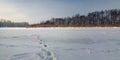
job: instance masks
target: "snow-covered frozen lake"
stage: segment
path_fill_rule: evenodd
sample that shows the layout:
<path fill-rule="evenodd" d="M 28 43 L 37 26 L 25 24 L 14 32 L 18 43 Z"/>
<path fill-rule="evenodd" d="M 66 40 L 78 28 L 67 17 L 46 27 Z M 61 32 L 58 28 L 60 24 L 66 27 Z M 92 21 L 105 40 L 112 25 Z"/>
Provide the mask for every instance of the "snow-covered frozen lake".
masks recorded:
<path fill-rule="evenodd" d="M 37 36 L 40 36 L 40 39 L 44 40 L 47 45 L 47 50 L 53 54 L 55 56 L 51 56 L 57 59 L 56 60 L 120 60 L 120 28 L 0 28 L 0 60 L 44 60 L 44 59 L 40 59 L 40 55 L 42 52 L 40 48 L 41 48 L 41 44 L 40 46 L 39 41 L 37 38 Z M 56 59 L 45 59 L 47 60 L 54 60 Z M 47 55 L 52 55 L 48 53 Z"/>

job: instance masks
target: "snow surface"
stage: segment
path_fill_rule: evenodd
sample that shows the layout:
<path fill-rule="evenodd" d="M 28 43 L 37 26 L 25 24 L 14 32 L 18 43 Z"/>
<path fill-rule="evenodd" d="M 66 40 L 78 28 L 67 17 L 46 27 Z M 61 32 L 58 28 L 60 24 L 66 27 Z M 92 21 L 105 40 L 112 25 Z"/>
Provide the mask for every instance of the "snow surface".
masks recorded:
<path fill-rule="evenodd" d="M 115 27 L 113 28 L 0 28 L 0 60 L 120 60 L 120 28 Z M 36 37 L 39 36 L 41 40 L 43 40 L 47 47 L 44 47 L 43 44 L 41 46 L 39 39 Z"/>

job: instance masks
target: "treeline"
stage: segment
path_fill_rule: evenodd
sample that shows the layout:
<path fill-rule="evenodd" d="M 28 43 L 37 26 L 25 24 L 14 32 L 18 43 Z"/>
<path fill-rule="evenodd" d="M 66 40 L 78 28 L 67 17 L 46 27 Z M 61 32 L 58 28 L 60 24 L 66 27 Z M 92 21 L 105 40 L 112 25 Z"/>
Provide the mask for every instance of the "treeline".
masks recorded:
<path fill-rule="evenodd" d="M 24 27 L 30 25 L 26 22 L 22 22 L 16 23 L 18 22 L 12 22 L 8 20 L 2 19 L 0 19 L 0 27 Z"/>
<path fill-rule="evenodd" d="M 110 9 L 112 10 L 97 11 L 89 13 L 87 14 L 89 15 L 84 15 L 76 14 L 75 16 L 62 18 L 53 18 L 44 22 L 39 23 L 41 24 L 36 24 L 30 26 L 36 27 L 38 26 L 45 27 L 52 27 L 50 26 L 54 27 L 55 25 L 55 27 L 60 26 L 64 26 L 62 27 L 67 26 L 65 27 L 70 26 L 120 26 L 120 9 Z"/>

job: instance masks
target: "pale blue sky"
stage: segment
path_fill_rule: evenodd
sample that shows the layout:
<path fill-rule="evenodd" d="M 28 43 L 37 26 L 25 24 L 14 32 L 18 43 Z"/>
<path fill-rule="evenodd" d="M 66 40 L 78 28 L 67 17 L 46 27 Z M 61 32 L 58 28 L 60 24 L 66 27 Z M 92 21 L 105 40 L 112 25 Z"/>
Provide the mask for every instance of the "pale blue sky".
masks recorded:
<path fill-rule="evenodd" d="M 114 8 L 120 9 L 120 0 L 0 0 L 0 18 L 4 19 L 8 19 L 13 21 L 20 22 L 25 21 L 31 23 L 40 23 L 38 22 L 43 21 L 49 19 L 53 17 L 63 17 L 72 16 L 78 13 L 82 15 L 85 15 L 90 12 L 95 11 L 99 11 L 107 9 L 116 9 Z"/>

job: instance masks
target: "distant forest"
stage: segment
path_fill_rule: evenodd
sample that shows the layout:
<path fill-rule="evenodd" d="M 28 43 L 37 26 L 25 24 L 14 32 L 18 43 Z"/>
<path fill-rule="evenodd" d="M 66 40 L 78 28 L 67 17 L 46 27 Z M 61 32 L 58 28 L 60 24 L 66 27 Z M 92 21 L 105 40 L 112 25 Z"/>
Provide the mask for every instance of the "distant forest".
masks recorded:
<path fill-rule="evenodd" d="M 100 26 L 103 27 L 101 26 L 106 27 L 112 27 L 113 26 L 120 27 L 120 9 L 112 9 L 110 10 L 105 10 L 92 12 L 87 14 L 88 15 L 83 15 L 77 14 L 71 17 L 57 18 L 53 18 L 49 20 L 42 22 L 39 24 L 34 24 L 29 27 L 95 27 L 96 25 L 96 27 Z"/>
<path fill-rule="evenodd" d="M 0 27 L 23 27 L 28 26 L 30 25 L 26 22 L 18 22 L 20 23 L 14 22 L 9 21 L 11 20 L 0 19 Z"/>

